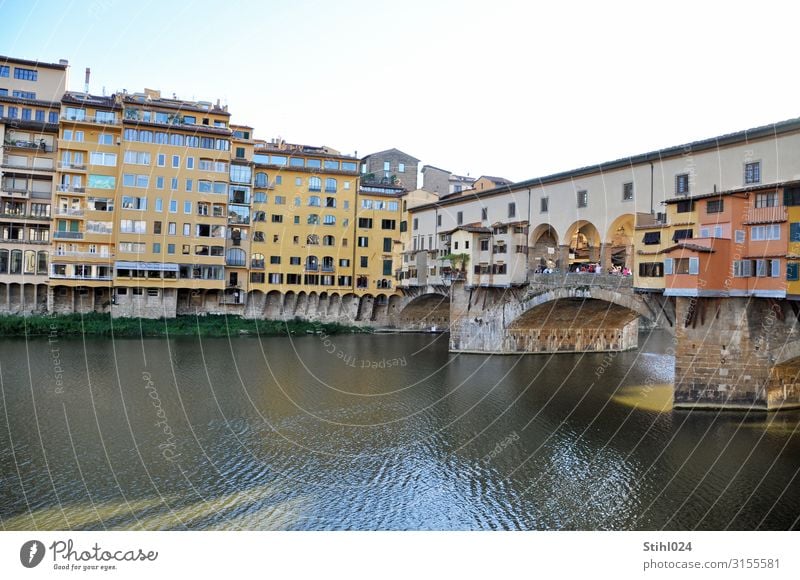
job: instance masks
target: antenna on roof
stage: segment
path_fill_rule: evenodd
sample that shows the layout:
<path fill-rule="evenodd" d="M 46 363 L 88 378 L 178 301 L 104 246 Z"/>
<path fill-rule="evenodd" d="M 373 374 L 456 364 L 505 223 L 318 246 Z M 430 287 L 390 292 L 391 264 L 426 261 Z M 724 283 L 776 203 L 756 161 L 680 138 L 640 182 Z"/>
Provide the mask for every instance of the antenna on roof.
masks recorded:
<path fill-rule="evenodd" d="M 89 91 L 90 73 L 90 69 L 88 66 L 85 70 L 85 94 L 88 95 Z"/>

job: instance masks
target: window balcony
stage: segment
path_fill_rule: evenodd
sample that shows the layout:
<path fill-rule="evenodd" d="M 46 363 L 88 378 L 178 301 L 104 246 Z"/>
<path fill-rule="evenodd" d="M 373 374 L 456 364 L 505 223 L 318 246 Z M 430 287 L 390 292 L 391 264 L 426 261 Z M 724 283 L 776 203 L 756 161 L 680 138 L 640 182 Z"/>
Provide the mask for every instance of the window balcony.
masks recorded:
<path fill-rule="evenodd" d="M 66 185 L 61 184 L 57 186 L 57 192 L 74 193 L 85 193 L 85 187 L 77 187 Z"/>
<path fill-rule="evenodd" d="M 84 210 L 78 209 L 62 208 L 58 208 L 56 214 L 56 215 L 60 216 L 71 217 L 80 217 L 84 216 Z"/>
<path fill-rule="evenodd" d="M 63 162 L 59 162 L 59 168 L 63 170 L 84 171 L 88 170 L 86 164 L 80 164 L 68 162 L 68 163 Z"/>
<path fill-rule="evenodd" d="M 90 275 L 74 274 L 71 275 L 51 273 L 49 278 L 58 279 L 85 280 L 102 281 L 108 281 L 112 280 L 112 275 L 100 275 L 94 276 Z"/>
<path fill-rule="evenodd" d="M 326 273 L 330 273 L 335 272 L 335 266 L 331 265 L 324 265 L 321 267 L 321 271 Z"/>
<path fill-rule="evenodd" d="M 120 123 L 120 120 L 115 116 L 111 118 L 91 116 L 73 116 L 63 115 L 59 118 L 63 121 L 109 125 L 116 125 Z"/>
<path fill-rule="evenodd" d="M 233 267 L 246 267 L 246 260 L 233 256 L 228 256 L 225 261 L 225 265 Z"/>
<path fill-rule="evenodd" d="M 305 271 L 310 272 L 318 272 L 319 270 L 319 265 L 317 264 L 306 264 L 305 267 Z"/>
<path fill-rule="evenodd" d="M 787 210 L 786 206 L 782 205 L 778 206 L 755 208 L 750 208 L 748 209 L 746 218 L 744 223 L 747 224 L 770 223 L 783 222 L 787 220 Z"/>
<path fill-rule="evenodd" d="M 52 146 L 48 146 L 44 141 L 39 141 L 15 140 L 11 139 L 4 142 L 4 146 L 10 148 L 16 148 L 30 150 L 35 150 L 48 153 L 52 153 L 54 149 Z"/>
<path fill-rule="evenodd" d="M 57 231 L 54 231 L 54 238 L 56 239 L 79 240 L 83 240 L 84 234 L 83 232 L 58 231 Z"/>

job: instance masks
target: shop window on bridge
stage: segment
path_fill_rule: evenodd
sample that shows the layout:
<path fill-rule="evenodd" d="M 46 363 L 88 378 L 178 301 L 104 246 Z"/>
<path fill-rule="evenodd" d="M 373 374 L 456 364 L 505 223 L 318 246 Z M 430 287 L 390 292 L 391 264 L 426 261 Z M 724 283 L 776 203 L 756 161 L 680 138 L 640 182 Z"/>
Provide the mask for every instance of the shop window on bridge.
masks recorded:
<path fill-rule="evenodd" d="M 648 232 L 644 234 L 643 243 L 646 245 L 652 245 L 660 243 L 660 238 L 661 232 Z"/>
<path fill-rule="evenodd" d="M 639 264 L 639 277 L 663 277 L 664 273 L 664 264 L 661 262 L 644 262 Z"/>
<path fill-rule="evenodd" d="M 788 262 L 787 264 L 786 277 L 787 281 L 796 281 L 800 280 L 800 262 Z"/>

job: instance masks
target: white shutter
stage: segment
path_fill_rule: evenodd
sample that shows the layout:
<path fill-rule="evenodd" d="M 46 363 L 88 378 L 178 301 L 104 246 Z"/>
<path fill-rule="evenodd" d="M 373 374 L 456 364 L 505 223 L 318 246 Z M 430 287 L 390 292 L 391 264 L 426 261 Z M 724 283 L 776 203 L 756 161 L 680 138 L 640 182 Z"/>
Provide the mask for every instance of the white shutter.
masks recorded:
<path fill-rule="evenodd" d="M 672 275 L 673 273 L 673 259 L 671 258 L 665 258 L 664 261 L 664 274 L 667 275 Z"/>
<path fill-rule="evenodd" d="M 689 275 L 695 275 L 699 274 L 699 258 L 695 257 L 689 257 Z"/>

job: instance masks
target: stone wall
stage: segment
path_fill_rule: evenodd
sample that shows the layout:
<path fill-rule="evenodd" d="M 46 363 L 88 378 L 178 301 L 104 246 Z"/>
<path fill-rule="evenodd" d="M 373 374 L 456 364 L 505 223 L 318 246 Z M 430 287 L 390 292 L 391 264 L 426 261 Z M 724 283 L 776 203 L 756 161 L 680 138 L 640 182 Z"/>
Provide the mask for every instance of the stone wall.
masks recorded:
<path fill-rule="evenodd" d="M 674 403 L 676 408 L 707 407 L 772 409 L 800 405 L 800 390 L 797 379 L 800 364 L 797 358 L 791 358 L 777 365 L 784 350 L 799 339 L 797 316 L 786 301 L 750 298 L 678 298 L 677 303 L 677 321 L 675 369 L 675 394 Z"/>

